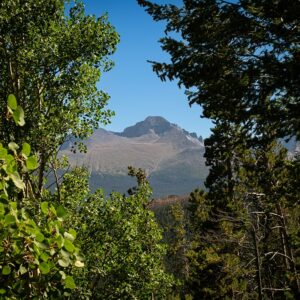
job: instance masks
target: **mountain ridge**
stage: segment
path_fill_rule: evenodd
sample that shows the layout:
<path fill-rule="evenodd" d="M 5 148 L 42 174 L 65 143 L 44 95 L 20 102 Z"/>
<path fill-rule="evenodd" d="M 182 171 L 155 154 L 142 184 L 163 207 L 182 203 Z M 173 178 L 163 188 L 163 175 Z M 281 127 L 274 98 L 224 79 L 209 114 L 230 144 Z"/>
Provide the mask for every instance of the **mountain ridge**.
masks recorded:
<path fill-rule="evenodd" d="M 195 188 L 203 185 L 207 172 L 207 167 L 205 166 L 204 151 L 204 145 L 202 137 L 198 137 L 196 133 L 191 133 L 168 121 L 162 117 L 156 116 L 149 116 L 144 120 L 126 128 L 121 132 L 116 132 L 108 131 L 102 128 L 95 130 L 94 134 L 84 142 L 87 146 L 87 153 L 72 153 L 70 143 L 64 146 L 61 155 L 67 155 L 72 166 L 78 165 L 87 167 L 91 174 L 91 182 L 92 190 L 102 186 L 107 193 L 114 191 L 125 192 L 130 186 L 135 184 L 127 175 L 127 167 L 131 165 L 145 170 L 153 189 L 155 197 L 159 197 L 166 196 L 170 194 L 183 194 L 188 193 Z"/>
<path fill-rule="evenodd" d="M 203 138 L 195 133 L 191 133 L 168 121 L 164 118 L 159 116 L 149 116 L 144 120 L 126 128 L 121 132 L 115 132 L 106 130 L 102 128 L 96 130 L 91 137 L 84 141 L 87 147 L 87 154 L 81 153 L 72 153 L 71 149 L 72 141 L 64 144 L 60 154 L 68 156 L 72 166 L 84 166 L 89 169 L 91 175 L 90 184 L 93 191 L 101 186 L 107 194 L 113 191 L 117 191 L 124 193 L 132 186 L 136 184 L 133 178 L 127 176 L 128 166 L 133 166 L 137 168 L 141 168 L 145 170 L 153 190 L 153 196 L 161 198 L 170 195 L 181 195 L 190 193 L 194 189 L 199 187 L 204 188 L 204 182 L 209 170 L 205 164 L 204 153 L 205 150 Z M 291 157 L 300 151 L 300 143 L 293 138 L 286 141 L 281 139 L 281 143 L 287 148 L 289 157 Z"/>
<path fill-rule="evenodd" d="M 189 132 L 175 124 L 168 121 L 164 118 L 160 116 L 148 116 L 142 121 L 138 122 L 134 125 L 127 127 L 122 131 L 124 132 L 113 132 L 116 134 L 120 136 L 132 138 L 133 137 L 137 137 L 151 133 L 155 134 L 160 135 L 174 129 L 181 131 L 185 134 L 197 139 L 201 142 L 203 143 L 203 139 L 201 135 L 200 134 L 199 138 L 195 132 Z"/>

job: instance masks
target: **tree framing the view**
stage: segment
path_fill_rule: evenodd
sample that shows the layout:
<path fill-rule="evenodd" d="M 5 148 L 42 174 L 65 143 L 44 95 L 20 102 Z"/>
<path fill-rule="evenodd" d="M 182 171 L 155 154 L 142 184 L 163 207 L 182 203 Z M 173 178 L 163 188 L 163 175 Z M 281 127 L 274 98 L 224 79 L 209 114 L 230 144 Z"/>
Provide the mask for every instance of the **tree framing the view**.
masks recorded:
<path fill-rule="evenodd" d="M 37 1 L 33 0 L 23 1 L 13 1 L 7 0 L 0 3 L 0 63 L 1 67 L 0 84 L 0 110 L 1 124 L 0 139 L 5 142 L 13 140 L 18 143 L 30 140 L 33 151 L 38 153 L 40 162 L 37 186 L 34 187 L 37 194 L 41 192 L 43 185 L 44 173 L 47 163 L 68 136 L 83 138 L 91 134 L 94 128 L 98 128 L 99 123 L 108 123 L 113 112 L 105 109 L 109 97 L 105 92 L 97 90 L 96 84 L 99 80 L 102 71 L 108 71 L 112 66 L 112 62 L 107 58 L 115 51 L 119 38 L 106 16 L 98 17 L 85 15 L 83 3 L 77 0 L 66 14 L 65 5 L 68 1 L 60 0 L 45 0 Z M 22 128 L 18 129 L 6 120 L 6 98 L 9 93 L 13 93 L 26 114 L 26 122 Z"/>
<path fill-rule="evenodd" d="M 300 106 L 299 75 L 300 27 L 299 17 L 300 1 L 252 0 L 231 1 L 215 0 L 184 0 L 182 6 L 153 4 L 149 1 L 137 0 L 156 21 L 166 21 L 166 36 L 159 40 L 163 50 L 171 55 L 170 63 L 152 62 L 153 69 L 162 80 L 176 80 L 188 90 L 187 94 L 191 105 L 197 103 L 203 107 L 203 116 L 212 119 L 215 126 L 210 137 L 205 141 L 206 151 L 205 155 L 210 172 L 206 181 L 208 193 L 191 199 L 200 199 L 192 208 L 197 211 L 206 203 L 208 216 L 203 220 L 192 213 L 191 223 L 196 223 L 195 240 L 190 253 L 191 273 L 187 280 L 192 296 L 206 298 L 240 297 L 245 294 L 255 298 L 297 297 L 299 293 L 299 277 L 296 253 L 298 243 L 297 232 L 299 193 L 294 184 L 299 181 L 292 173 L 297 169 L 299 158 L 287 159 L 286 152 L 278 143 L 278 138 L 300 137 L 299 116 Z M 264 225 L 253 215 L 258 212 L 265 219 Z"/>

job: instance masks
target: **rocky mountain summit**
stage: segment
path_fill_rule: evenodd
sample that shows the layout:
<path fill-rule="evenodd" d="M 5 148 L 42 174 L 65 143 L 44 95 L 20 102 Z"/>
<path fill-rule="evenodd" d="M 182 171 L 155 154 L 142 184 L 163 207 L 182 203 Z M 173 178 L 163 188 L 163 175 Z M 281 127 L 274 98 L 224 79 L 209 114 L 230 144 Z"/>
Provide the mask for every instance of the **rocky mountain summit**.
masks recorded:
<path fill-rule="evenodd" d="M 125 129 L 121 133 L 107 131 L 103 129 L 98 129 L 94 133 L 85 143 L 88 149 L 87 153 L 77 153 L 75 154 L 70 151 L 71 144 L 65 144 L 61 153 L 68 156 L 71 165 L 82 165 L 88 168 L 91 173 L 91 180 L 90 182 L 92 189 L 102 187 L 108 193 L 115 191 L 125 192 L 131 186 L 135 184 L 134 180 L 127 175 L 127 167 L 130 165 L 139 168 L 145 169 L 151 183 L 155 197 L 160 197 L 172 194 L 184 194 L 188 193 L 197 187 L 202 186 L 207 174 L 207 170 L 203 156 L 204 152 L 204 145 L 202 137 L 198 137 L 196 133 L 190 133 L 177 125 L 169 122 L 162 117 L 156 116 L 151 116 L 138 123 Z"/>
<path fill-rule="evenodd" d="M 132 138 L 150 134 L 154 134 L 161 137 L 172 134 L 182 138 L 191 139 L 198 139 L 203 144 L 203 139 L 201 136 L 198 138 L 196 133 L 191 133 L 181 128 L 177 125 L 169 122 L 162 117 L 158 116 L 148 116 L 145 120 L 138 123 L 125 129 L 122 133 L 115 133 L 118 135 L 125 137 Z"/>

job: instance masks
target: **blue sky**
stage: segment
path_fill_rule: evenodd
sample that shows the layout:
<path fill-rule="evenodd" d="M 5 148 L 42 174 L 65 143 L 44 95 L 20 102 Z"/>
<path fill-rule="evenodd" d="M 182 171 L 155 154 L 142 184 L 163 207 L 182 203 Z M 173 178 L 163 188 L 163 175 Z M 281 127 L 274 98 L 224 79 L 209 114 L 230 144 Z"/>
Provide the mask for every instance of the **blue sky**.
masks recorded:
<path fill-rule="evenodd" d="M 211 124 L 209 120 L 200 118 L 201 112 L 201 108 L 198 104 L 190 107 L 184 93 L 184 89 L 179 89 L 176 82 L 161 82 L 159 78 L 152 71 L 151 64 L 146 60 L 162 61 L 168 61 L 169 56 L 161 50 L 158 40 L 163 36 L 164 24 L 155 22 L 152 19 L 137 3 L 136 0 L 84 0 L 87 14 L 101 15 L 107 12 L 110 21 L 120 35 L 121 40 L 118 46 L 115 54 L 112 58 L 115 63 L 115 67 L 109 73 L 104 73 L 98 85 L 99 88 L 109 93 L 111 97 L 108 107 L 115 111 L 116 115 L 106 129 L 114 131 L 119 131 L 144 119 L 148 116 L 161 116 L 189 131 L 194 132 L 205 137 L 209 136 Z M 156 3 L 165 4 L 170 3 L 179 5 L 183 2 L 180 0 L 156 0 Z"/>

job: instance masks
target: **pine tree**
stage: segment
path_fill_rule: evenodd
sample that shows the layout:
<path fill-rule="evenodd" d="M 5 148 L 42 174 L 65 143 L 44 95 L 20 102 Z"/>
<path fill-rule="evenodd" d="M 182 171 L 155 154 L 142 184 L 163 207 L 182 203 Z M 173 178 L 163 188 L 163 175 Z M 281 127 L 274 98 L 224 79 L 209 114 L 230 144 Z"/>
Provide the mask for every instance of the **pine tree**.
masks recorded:
<path fill-rule="evenodd" d="M 194 234 L 194 245 L 191 254 L 191 290 L 195 299 L 214 299 L 251 297 L 258 298 L 299 297 L 299 279 L 296 254 L 297 244 L 297 222 L 299 194 L 296 181 L 297 160 L 287 160 L 286 152 L 278 144 L 278 139 L 294 135 L 300 138 L 299 115 L 300 96 L 299 55 L 299 17 L 300 5 L 299 1 L 247 0 L 233 2 L 218 0 L 185 0 L 181 8 L 171 5 L 157 5 L 148 1 L 140 0 L 139 2 L 156 21 L 166 21 L 166 36 L 160 40 L 163 49 L 171 55 L 171 61 L 167 63 L 153 62 L 153 68 L 162 80 L 176 79 L 187 88 L 190 104 L 197 103 L 203 107 L 203 116 L 212 119 L 215 125 L 212 136 L 206 140 L 206 158 L 210 171 L 206 182 L 207 194 L 198 196 L 198 206 L 192 206 L 195 213 L 204 203 L 209 209 L 205 222 L 194 213 L 190 221 L 197 225 Z"/>

